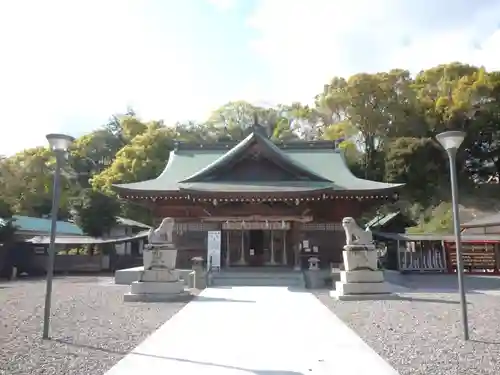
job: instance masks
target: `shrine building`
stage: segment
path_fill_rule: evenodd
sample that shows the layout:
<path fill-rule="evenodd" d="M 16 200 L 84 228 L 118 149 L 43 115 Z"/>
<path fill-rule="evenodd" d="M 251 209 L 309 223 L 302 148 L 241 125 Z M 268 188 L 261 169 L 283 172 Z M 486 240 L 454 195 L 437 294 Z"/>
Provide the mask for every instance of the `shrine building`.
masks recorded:
<path fill-rule="evenodd" d="M 334 141 L 298 141 L 274 143 L 268 138 L 263 127 L 254 124 L 249 135 L 239 143 L 222 142 L 205 144 L 176 143 L 164 170 L 157 178 L 138 182 L 114 185 L 121 198 L 147 205 L 152 211 L 158 222 L 165 217 L 174 217 L 177 223 L 176 244 L 179 250 L 178 267 L 187 267 L 192 256 L 207 257 L 207 231 L 221 231 L 221 267 L 256 266 L 278 266 L 297 269 L 305 266 L 308 257 L 317 256 L 324 267 L 341 263 L 345 235 L 341 224 L 342 218 L 348 216 L 358 219 L 364 211 L 373 205 L 394 197 L 402 185 L 371 181 L 355 177 L 348 168 L 341 152 Z"/>

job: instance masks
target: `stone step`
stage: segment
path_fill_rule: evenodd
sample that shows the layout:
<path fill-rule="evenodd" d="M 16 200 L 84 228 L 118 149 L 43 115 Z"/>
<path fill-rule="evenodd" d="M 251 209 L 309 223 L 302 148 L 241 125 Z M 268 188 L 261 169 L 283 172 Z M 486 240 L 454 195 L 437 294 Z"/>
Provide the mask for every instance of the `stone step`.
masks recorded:
<path fill-rule="evenodd" d="M 294 279 L 302 277 L 302 273 L 292 274 L 280 274 L 272 275 L 274 274 L 252 273 L 244 273 L 240 274 L 234 273 L 229 274 L 224 272 L 218 273 L 215 272 L 211 274 L 215 277 L 222 279 L 229 279 L 236 278 L 240 279 L 253 278 L 260 278 L 283 279 Z"/>
<path fill-rule="evenodd" d="M 227 271 L 215 272 L 211 274 L 212 278 L 211 286 L 280 286 L 301 287 L 305 287 L 304 278 L 302 272 L 274 270 L 264 271 L 255 271 L 246 270 L 242 271 Z"/>
<path fill-rule="evenodd" d="M 239 279 L 236 278 L 232 279 L 221 279 L 213 278 L 211 286 L 273 286 L 277 286 L 300 287 L 304 287 L 304 283 L 302 280 L 292 279 L 288 280 L 288 279 L 253 278 Z"/>

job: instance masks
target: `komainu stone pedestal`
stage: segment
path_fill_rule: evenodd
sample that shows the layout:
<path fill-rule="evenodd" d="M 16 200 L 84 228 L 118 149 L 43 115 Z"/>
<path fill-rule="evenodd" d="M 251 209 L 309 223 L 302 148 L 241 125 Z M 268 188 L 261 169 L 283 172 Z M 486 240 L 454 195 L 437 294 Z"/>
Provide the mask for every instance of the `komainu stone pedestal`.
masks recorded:
<path fill-rule="evenodd" d="M 188 294 L 184 289 L 184 282 L 180 280 L 178 271 L 174 270 L 145 270 L 140 281 L 132 282 L 130 293 L 124 295 L 124 301 L 129 302 L 151 302 L 172 301 L 182 299 L 188 296 Z"/>
<path fill-rule="evenodd" d="M 330 292 L 331 296 L 339 300 L 387 299 L 396 297 L 390 290 L 389 286 L 384 281 L 384 275 L 382 271 L 378 270 L 377 261 L 377 254 L 374 245 L 345 245 L 343 255 L 345 270 L 340 272 L 341 280 L 335 283 L 335 290 Z"/>
<path fill-rule="evenodd" d="M 140 280 L 132 283 L 130 293 L 124 294 L 124 301 L 129 302 L 152 302 L 173 301 L 182 300 L 189 297 L 189 293 L 185 292 L 184 287 L 184 282 L 180 279 L 178 271 L 174 269 L 177 255 L 177 249 L 171 244 L 156 244 L 150 245 L 144 250 L 144 270 L 141 275 Z"/>

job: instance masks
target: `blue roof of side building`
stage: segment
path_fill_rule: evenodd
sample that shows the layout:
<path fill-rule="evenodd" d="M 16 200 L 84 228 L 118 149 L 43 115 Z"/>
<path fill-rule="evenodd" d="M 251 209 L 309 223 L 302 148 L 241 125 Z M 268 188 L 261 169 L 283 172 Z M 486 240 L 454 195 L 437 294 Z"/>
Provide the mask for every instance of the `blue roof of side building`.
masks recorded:
<path fill-rule="evenodd" d="M 14 215 L 13 217 L 15 226 L 17 227 L 19 231 L 34 232 L 45 232 L 50 233 L 51 221 L 50 219 L 42 218 L 38 218 L 19 215 Z M 84 236 L 85 235 L 81 229 L 74 223 L 65 221 L 57 221 L 57 225 L 56 229 L 58 235 Z M 126 226 L 138 227 L 144 229 L 149 229 L 150 226 L 127 218 L 117 217 L 117 223 Z M 0 225 L 4 225 L 5 220 L 0 218 Z"/>
<path fill-rule="evenodd" d="M 13 224 L 17 227 L 19 231 L 36 232 L 45 232 L 49 233 L 51 226 L 51 220 L 49 219 L 31 217 L 19 215 L 14 215 L 13 218 L 15 220 Z M 63 221 L 57 221 L 57 225 L 56 229 L 58 234 L 75 235 L 84 235 L 83 231 L 76 225 L 72 223 Z M 0 224 L 5 222 L 2 218 Z"/>

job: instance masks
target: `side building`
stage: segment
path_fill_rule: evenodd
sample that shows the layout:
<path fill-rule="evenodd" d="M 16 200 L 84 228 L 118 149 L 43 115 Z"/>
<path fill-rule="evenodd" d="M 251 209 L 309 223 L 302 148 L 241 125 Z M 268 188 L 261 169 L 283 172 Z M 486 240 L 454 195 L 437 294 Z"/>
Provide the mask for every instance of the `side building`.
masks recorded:
<path fill-rule="evenodd" d="M 323 266 L 340 263 L 345 238 L 341 223 L 342 218 L 346 216 L 357 218 L 370 206 L 394 197 L 402 185 L 370 181 L 355 177 L 348 168 L 341 152 L 332 141 L 297 141 L 286 143 L 274 143 L 268 139 L 259 125 L 254 125 L 251 134 L 238 143 L 195 144 L 177 143 L 163 172 L 155 179 L 113 186 L 123 198 L 147 205 L 159 221 L 164 217 L 173 217 L 178 222 L 176 240 L 179 249 L 178 267 L 188 267 L 189 259 L 195 256 L 206 257 L 207 241 L 207 231 L 221 231 L 222 267 L 261 266 L 303 267 L 309 256 L 316 255 Z"/>

